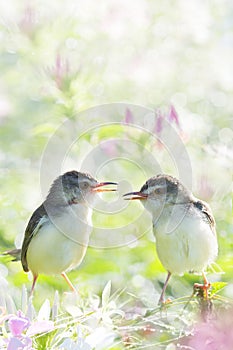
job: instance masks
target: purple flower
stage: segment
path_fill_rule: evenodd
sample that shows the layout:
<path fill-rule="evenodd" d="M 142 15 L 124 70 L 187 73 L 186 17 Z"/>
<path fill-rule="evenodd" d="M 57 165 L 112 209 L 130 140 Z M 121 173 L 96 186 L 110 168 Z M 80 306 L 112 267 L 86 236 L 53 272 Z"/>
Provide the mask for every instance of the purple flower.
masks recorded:
<path fill-rule="evenodd" d="M 179 129 L 181 129 L 179 119 L 178 114 L 173 105 L 171 105 L 168 113 L 164 113 L 159 110 L 157 111 L 157 115 L 156 117 L 154 131 L 156 134 L 160 134 L 161 133 L 164 126 L 164 120 L 166 120 L 170 123 L 175 123 Z"/>
<path fill-rule="evenodd" d="M 32 340 L 28 337 L 21 337 L 20 339 L 16 337 L 11 337 L 8 343 L 7 350 L 31 350 L 32 348 Z"/>
<path fill-rule="evenodd" d="M 30 324 L 30 322 L 28 318 L 24 317 L 21 311 L 18 311 L 18 316 L 11 316 L 8 322 L 9 328 L 12 335 L 18 337 L 16 336 L 20 336 L 24 330 L 28 328 Z"/>
<path fill-rule="evenodd" d="M 30 36 L 32 36 L 36 28 L 37 19 L 36 18 L 36 12 L 34 8 L 32 6 L 28 5 L 23 12 L 23 14 L 22 18 L 19 23 L 19 26 L 22 31 Z"/>
<path fill-rule="evenodd" d="M 21 311 L 18 311 L 17 315 L 10 315 L 9 317 L 8 324 L 10 331 L 11 335 L 7 340 L 7 350 L 30 350 L 32 345 L 32 340 L 27 336 L 25 336 L 23 332 L 30 326 L 30 320 L 26 317 L 24 315 Z"/>
<path fill-rule="evenodd" d="M 133 124 L 134 118 L 132 112 L 131 113 L 130 109 L 127 108 L 125 114 L 125 123 L 128 124 Z"/>
<path fill-rule="evenodd" d="M 162 131 L 164 116 L 161 112 L 162 111 L 158 110 L 157 116 L 155 124 L 155 128 L 154 132 L 158 134 Z"/>
<path fill-rule="evenodd" d="M 172 122 L 176 122 L 175 123 L 180 129 L 180 126 L 179 117 L 177 112 L 174 106 L 172 105 L 171 104 L 170 109 L 168 115 L 168 120 Z"/>
<path fill-rule="evenodd" d="M 54 81 L 56 85 L 56 87 L 60 90 L 62 90 L 64 86 L 64 82 L 70 78 L 72 72 L 71 71 L 70 63 L 68 59 L 64 57 L 63 57 L 58 53 L 57 53 L 54 64 L 52 67 L 48 67 L 47 71 L 49 75 Z"/>
<path fill-rule="evenodd" d="M 69 71 L 69 64 L 68 59 L 63 60 L 60 54 L 57 54 L 56 59 L 54 71 L 55 78 L 57 86 L 60 90 L 62 87 L 62 85 L 65 78 L 68 75 Z"/>

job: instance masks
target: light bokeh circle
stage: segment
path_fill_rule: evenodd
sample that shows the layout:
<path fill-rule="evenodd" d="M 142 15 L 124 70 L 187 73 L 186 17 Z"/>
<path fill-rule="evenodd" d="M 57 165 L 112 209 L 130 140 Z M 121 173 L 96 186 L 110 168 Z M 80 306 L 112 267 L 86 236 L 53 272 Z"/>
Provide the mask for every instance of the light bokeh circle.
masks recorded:
<path fill-rule="evenodd" d="M 89 245 L 96 248 L 111 248 L 127 245 L 138 239 L 151 229 L 151 216 L 140 204 L 126 202 L 122 198 L 122 193 L 138 190 L 148 178 L 164 171 L 158 156 L 160 151 L 153 144 L 162 145 L 165 158 L 171 162 L 181 182 L 190 189 L 192 185 L 192 170 L 189 156 L 181 137 L 177 131 L 169 121 L 164 118 L 162 131 L 158 134 L 155 130 L 157 117 L 156 111 L 142 106 L 125 103 L 113 103 L 94 107 L 80 113 L 75 118 L 64 121 L 49 140 L 42 157 L 41 164 L 40 177 L 42 196 L 46 197 L 49 187 L 56 177 L 69 170 L 75 170 L 89 173 L 99 181 L 115 181 L 119 183 L 119 192 L 101 196 L 93 207 L 93 217 Z M 80 234 L 77 238 L 78 244 L 83 244 Z M 72 211 L 71 215 L 76 215 Z M 68 236 L 67 232 L 63 233 Z"/>

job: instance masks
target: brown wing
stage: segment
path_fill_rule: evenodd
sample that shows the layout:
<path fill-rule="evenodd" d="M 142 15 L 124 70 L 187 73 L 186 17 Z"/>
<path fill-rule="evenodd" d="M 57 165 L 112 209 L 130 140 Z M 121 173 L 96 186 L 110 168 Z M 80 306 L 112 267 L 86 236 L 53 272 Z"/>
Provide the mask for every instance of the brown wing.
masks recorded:
<path fill-rule="evenodd" d="M 15 248 L 15 249 L 7 251 L 6 251 L 1 255 L 6 255 L 6 256 L 10 255 L 13 259 L 10 261 L 19 261 L 21 258 L 21 249 L 19 249 Z"/>
<path fill-rule="evenodd" d="M 29 271 L 26 257 L 28 248 L 29 245 L 33 236 L 37 233 L 39 228 L 43 225 L 45 221 L 41 219 L 44 218 L 42 217 L 47 218 L 47 214 L 44 208 L 43 204 L 35 210 L 30 219 L 26 228 L 25 233 L 21 254 L 21 261 L 24 271 L 27 272 Z"/>
<path fill-rule="evenodd" d="M 214 234 L 216 235 L 215 221 L 211 209 L 207 203 L 203 201 L 197 200 L 194 204 L 196 208 L 198 208 L 203 213 L 204 217 L 208 223 L 209 223 Z"/>

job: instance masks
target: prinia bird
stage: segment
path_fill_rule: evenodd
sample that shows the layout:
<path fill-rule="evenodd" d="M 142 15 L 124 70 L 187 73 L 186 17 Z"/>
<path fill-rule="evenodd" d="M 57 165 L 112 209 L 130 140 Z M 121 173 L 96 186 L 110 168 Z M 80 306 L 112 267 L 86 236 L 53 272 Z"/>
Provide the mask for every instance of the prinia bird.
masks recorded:
<path fill-rule="evenodd" d="M 197 286 L 203 288 L 208 296 L 207 290 L 210 286 L 205 274 L 205 268 L 213 262 L 217 256 L 218 250 L 218 245 L 215 227 L 215 221 L 210 208 L 206 202 L 196 198 L 178 179 L 165 174 L 161 174 L 148 179 L 138 192 L 131 192 L 124 195 L 125 199 L 132 200 L 140 200 L 143 205 L 152 215 L 153 230 L 156 240 L 156 247 L 158 256 L 162 264 L 167 271 L 167 277 L 163 287 L 161 295 L 159 299 L 159 303 L 164 303 L 165 291 L 172 274 L 182 275 L 186 272 L 201 272 L 204 279 L 204 284 Z"/>
<path fill-rule="evenodd" d="M 9 251 L 4 254 L 11 254 L 15 259 L 19 255 L 25 272 L 31 271 L 33 275 L 33 281 L 31 291 L 32 294 L 39 274 L 44 274 L 48 275 L 61 274 L 73 291 L 76 290 L 66 274 L 66 272 L 80 265 L 86 253 L 87 248 L 92 227 L 91 216 L 92 218 L 92 209 L 91 207 L 98 192 L 116 191 L 116 188 L 105 188 L 109 185 L 118 185 L 114 182 L 99 182 L 89 174 L 76 171 L 69 171 L 58 177 L 53 183 L 45 200 L 33 213 L 26 228 L 22 248 Z"/>

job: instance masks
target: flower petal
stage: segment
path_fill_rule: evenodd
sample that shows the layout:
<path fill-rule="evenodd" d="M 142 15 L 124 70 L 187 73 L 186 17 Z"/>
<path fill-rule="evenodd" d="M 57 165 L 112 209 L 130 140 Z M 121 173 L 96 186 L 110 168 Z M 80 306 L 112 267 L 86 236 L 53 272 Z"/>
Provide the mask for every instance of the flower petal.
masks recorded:
<path fill-rule="evenodd" d="M 21 342 L 18 338 L 12 337 L 9 342 L 7 348 L 7 350 L 13 350 L 24 349 L 24 345 L 23 342 Z"/>
<path fill-rule="evenodd" d="M 50 316 L 51 309 L 49 300 L 47 299 L 46 299 L 40 309 L 38 315 L 37 319 L 39 320 L 37 321 L 49 320 Z"/>
<path fill-rule="evenodd" d="M 34 323 L 29 327 L 29 328 L 26 333 L 27 336 L 33 336 L 37 334 L 43 333 L 47 333 L 53 331 L 54 329 L 54 322 L 52 321 L 38 321 Z"/>
<path fill-rule="evenodd" d="M 29 320 L 25 317 L 21 316 L 22 317 L 17 316 L 13 316 L 9 319 L 8 323 L 10 330 L 11 334 L 14 336 L 20 336 L 24 330 L 28 328 L 30 324 Z"/>

